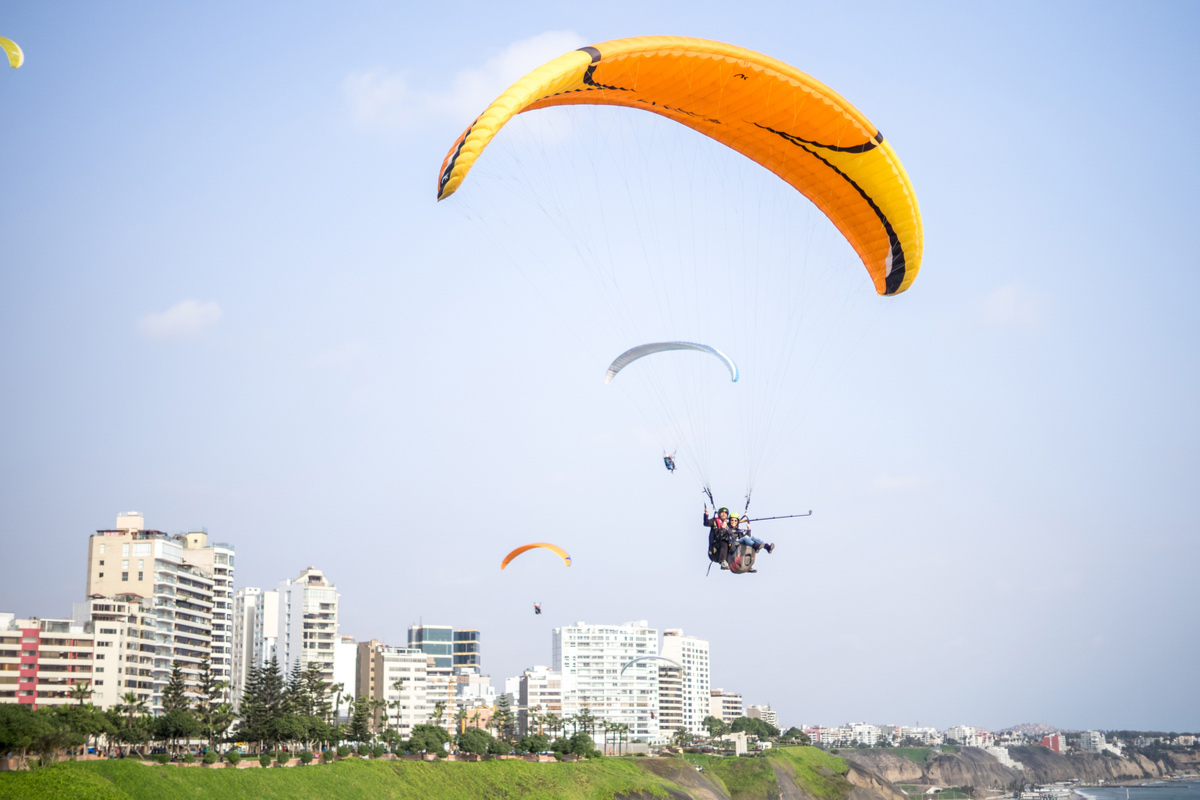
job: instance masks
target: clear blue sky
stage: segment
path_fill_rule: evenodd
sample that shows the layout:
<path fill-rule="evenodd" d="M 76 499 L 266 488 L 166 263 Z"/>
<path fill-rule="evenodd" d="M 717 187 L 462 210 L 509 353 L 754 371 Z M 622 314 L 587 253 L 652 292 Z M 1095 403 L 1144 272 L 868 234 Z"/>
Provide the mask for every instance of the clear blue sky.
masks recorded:
<path fill-rule="evenodd" d="M 1037 720 L 1064 727 L 1200 729 L 1200 611 L 1195 579 L 1200 557 L 1200 393 L 1196 200 L 1200 14 L 1194 4 L 763 4 L 635 3 L 453 4 L 20 4 L 0 8 L 0 33 L 23 45 L 26 65 L 0 72 L 0 537 L 0 611 L 61 616 L 83 595 L 86 535 L 133 508 L 164 531 L 201 525 L 238 548 L 238 585 L 271 585 L 311 564 L 322 568 L 342 592 L 342 632 L 399 643 L 415 621 L 482 628 L 493 681 L 549 660 L 553 625 L 645 619 L 711 640 L 713 684 L 774 705 L 786 723 L 1010 724 Z M 857 347 L 810 405 L 806 439 L 760 479 L 761 512 L 814 507 L 813 519 L 770 529 L 781 547 L 752 578 L 706 577 L 696 488 L 663 471 L 642 419 L 603 390 L 590 342 L 531 299 L 529 281 L 505 262 L 488 263 L 486 230 L 433 195 L 445 148 L 506 81 L 576 43 L 655 33 L 710 37 L 769 53 L 836 87 L 885 132 L 908 168 L 923 209 L 927 247 L 920 280 L 870 326 L 905 348 Z M 498 561 L 513 544 L 556 540 L 572 551 L 573 568 L 499 572 Z M 534 591 L 548 611 L 531 616 Z"/>

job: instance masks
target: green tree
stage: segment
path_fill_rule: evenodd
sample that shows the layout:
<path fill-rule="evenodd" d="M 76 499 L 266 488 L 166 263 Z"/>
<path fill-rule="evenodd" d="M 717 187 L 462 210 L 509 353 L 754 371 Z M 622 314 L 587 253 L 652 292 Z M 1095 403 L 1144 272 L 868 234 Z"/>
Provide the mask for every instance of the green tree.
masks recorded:
<path fill-rule="evenodd" d="M 518 745 L 518 749 L 523 752 L 534 754 L 542 752 L 550 749 L 550 741 L 544 734 L 529 734 L 522 738 Z"/>
<path fill-rule="evenodd" d="M 184 711 L 188 709 L 190 704 L 186 695 L 187 688 L 180 661 L 174 661 L 172 667 L 171 673 L 162 695 L 162 708 L 164 713 L 172 711 Z"/>
<path fill-rule="evenodd" d="M 791 727 L 782 735 L 783 739 L 791 741 L 802 746 L 809 746 L 811 743 L 811 738 L 799 728 Z"/>
<path fill-rule="evenodd" d="M 361 695 L 355 700 L 353 715 L 347 733 L 347 738 L 358 743 L 369 742 L 372 736 L 371 723 L 372 706 L 367 697 Z"/>
<path fill-rule="evenodd" d="M 679 727 L 674 732 L 672 736 L 672 742 L 681 748 L 691 742 L 692 738 L 692 734 L 683 727 Z"/>
<path fill-rule="evenodd" d="M 51 732 L 49 721 L 42 715 L 38 715 L 28 704 L 0 704 L 0 753 L 15 753 L 21 766 L 28 766 L 28 753 L 35 749 L 40 739 Z"/>
<path fill-rule="evenodd" d="M 580 729 L 570 739 L 569 752 L 582 757 L 590 757 L 595 749 L 595 743 L 591 736 Z"/>
<path fill-rule="evenodd" d="M 779 730 L 759 718 L 739 717 L 730 725 L 732 732 L 744 732 L 755 735 L 762 740 L 766 740 L 779 736 Z"/>
<path fill-rule="evenodd" d="M 730 730 L 728 725 L 722 720 L 713 716 L 706 716 L 702 722 L 702 726 L 707 730 L 711 738 L 715 738 L 727 734 Z"/>
<path fill-rule="evenodd" d="M 443 745 L 450 740 L 450 736 L 441 726 L 424 724 L 414 726 L 409 742 L 409 749 L 415 752 L 425 752 L 444 753 Z"/>
<path fill-rule="evenodd" d="M 210 748 L 215 748 L 217 740 L 223 736 L 233 722 L 232 707 L 226 700 L 227 682 L 218 680 L 212 670 L 209 657 L 206 653 L 202 660 L 196 690 L 195 714 L 200 724 L 202 737 L 208 741 Z"/>
<path fill-rule="evenodd" d="M 458 748 L 464 752 L 479 755 L 486 754 L 494 740 L 490 734 L 480 728 L 470 728 L 456 736 Z"/>

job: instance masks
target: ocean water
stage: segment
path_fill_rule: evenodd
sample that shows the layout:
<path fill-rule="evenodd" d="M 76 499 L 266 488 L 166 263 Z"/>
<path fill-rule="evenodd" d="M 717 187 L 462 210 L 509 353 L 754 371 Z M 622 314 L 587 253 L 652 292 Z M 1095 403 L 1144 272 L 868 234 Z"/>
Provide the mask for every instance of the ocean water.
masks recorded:
<path fill-rule="evenodd" d="M 1191 781 L 1190 783 L 1162 782 L 1148 787 L 1134 786 L 1127 787 L 1129 800 L 1200 800 L 1200 781 Z M 1086 787 L 1073 790 L 1089 800 L 1126 800 L 1126 787 Z"/>

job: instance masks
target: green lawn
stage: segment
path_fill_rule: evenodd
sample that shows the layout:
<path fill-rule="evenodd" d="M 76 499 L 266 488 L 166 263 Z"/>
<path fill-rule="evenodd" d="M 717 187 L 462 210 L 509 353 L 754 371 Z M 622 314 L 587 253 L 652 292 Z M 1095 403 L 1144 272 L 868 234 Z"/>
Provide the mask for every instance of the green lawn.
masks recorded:
<path fill-rule="evenodd" d="M 672 784 L 639 768 L 630 760 L 612 758 L 580 763 L 533 764 L 514 760 L 473 763 L 457 762 L 375 761 L 349 760 L 332 764 L 280 769 L 213 769 L 160 765 L 148 766 L 128 760 L 120 761 L 66 763 L 32 772 L 0 773 L 0 800 L 157 800 L 180 797 L 220 800 L 294 800 L 319 797 L 328 800 L 369 800 L 373 798 L 437 798 L 447 800 L 473 800 L 480 797 L 508 797 L 580 800 L 608 800 L 615 795 L 642 792 L 665 797 Z"/>

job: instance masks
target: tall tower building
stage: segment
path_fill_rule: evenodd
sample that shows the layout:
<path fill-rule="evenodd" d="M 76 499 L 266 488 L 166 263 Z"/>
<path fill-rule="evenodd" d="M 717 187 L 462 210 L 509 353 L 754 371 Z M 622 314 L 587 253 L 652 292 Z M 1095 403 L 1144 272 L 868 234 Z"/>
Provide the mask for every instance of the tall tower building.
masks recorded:
<path fill-rule="evenodd" d="M 702 725 L 704 718 L 710 714 L 711 692 L 709 669 L 709 644 L 707 640 L 685 635 L 681 629 L 665 629 L 663 639 L 663 656 L 682 664 L 682 722 L 685 729 L 694 734 L 706 733 Z"/>
<path fill-rule="evenodd" d="M 481 631 L 474 629 L 454 629 L 453 634 L 453 667 L 470 667 L 481 668 Z"/>
<path fill-rule="evenodd" d="M 150 692 L 149 706 L 156 714 L 161 708 L 161 692 L 175 663 L 179 664 L 189 685 L 195 685 L 203 659 L 209 658 L 212 670 L 227 679 L 232 675 L 232 619 L 233 547 L 226 544 L 209 545 L 204 530 L 175 536 L 145 527 L 143 516 L 135 511 L 119 515 L 115 528 L 99 530 L 89 538 L 86 595 L 88 599 L 128 597 L 148 599 L 155 626 L 152 640 L 139 635 L 134 652 L 116 653 L 122 690 L 139 689 Z M 89 613 L 95 604 L 79 609 L 79 613 Z M 123 671 L 131 665 L 137 671 L 131 676 Z"/>
<path fill-rule="evenodd" d="M 277 590 L 265 590 L 255 587 L 244 587 L 237 590 L 233 599 L 233 632 L 231 688 L 234 706 L 238 706 L 252 667 L 264 667 L 276 654 L 276 642 L 279 630 L 279 595 Z"/>
<path fill-rule="evenodd" d="M 326 683 L 334 683 L 334 647 L 338 631 L 338 594 L 334 585 L 327 580 L 322 571 L 311 566 L 302 571 L 297 578 L 283 581 L 278 586 L 279 618 L 276 652 L 281 670 L 286 675 L 297 662 L 302 672 L 306 671 L 310 664 L 317 664 Z"/>
<path fill-rule="evenodd" d="M 583 622 L 554 629 L 552 635 L 552 670 L 561 674 L 561 702 L 563 716 L 574 716 L 586 708 L 596 718 L 628 725 L 631 738 L 651 742 L 659 741 L 658 706 L 658 666 L 652 661 L 633 662 L 637 657 L 658 655 L 658 633 L 642 620 L 618 625 L 589 625 Z"/>
<path fill-rule="evenodd" d="M 448 670 L 454 666 L 453 629 L 449 626 L 417 624 L 409 627 L 407 638 L 408 648 L 420 650 L 427 655 L 434 657 L 434 668 Z"/>

